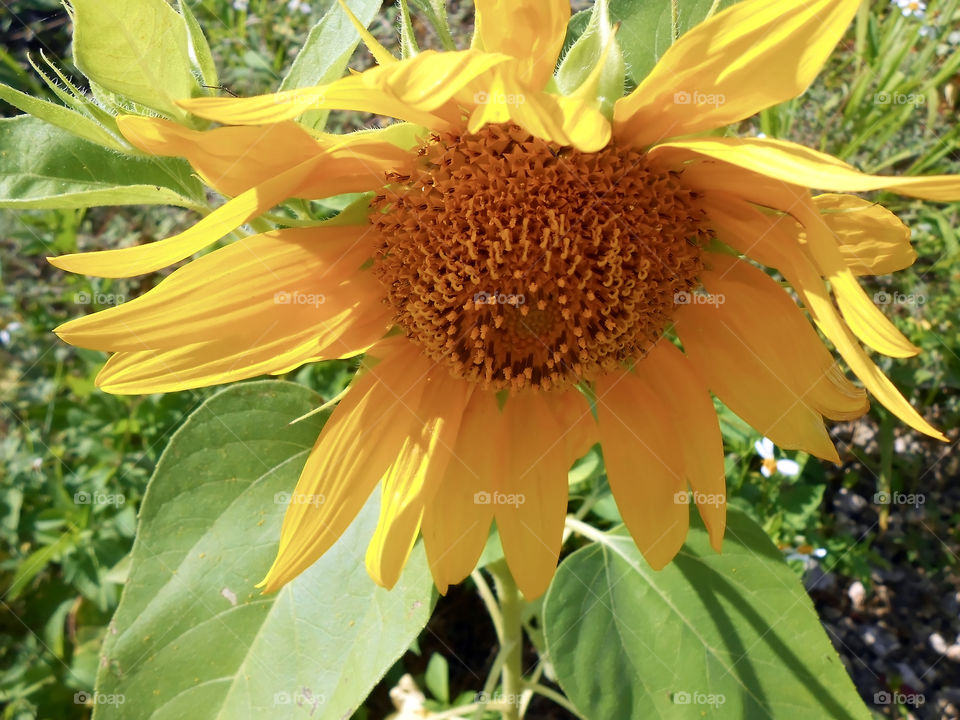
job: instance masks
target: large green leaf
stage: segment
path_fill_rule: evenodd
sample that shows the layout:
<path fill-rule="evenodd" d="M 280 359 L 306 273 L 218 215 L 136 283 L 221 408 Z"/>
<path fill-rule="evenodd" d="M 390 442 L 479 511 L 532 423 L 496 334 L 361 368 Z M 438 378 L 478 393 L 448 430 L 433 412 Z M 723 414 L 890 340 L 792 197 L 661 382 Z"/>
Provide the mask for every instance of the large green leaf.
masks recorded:
<path fill-rule="evenodd" d="M 334 2 L 323 17 L 311 30 L 303 46 L 278 89 L 284 90 L 307 87 L 329 83 L 340 78 L 360 40 L 359 34 L 338 2 Z M 382 0 L 348 0 L 347 5 L 360 22 L 367 26 L 375 17 L 382 4 Z M 306 112 L 300 121 L 314 128 L 322 130 L 330 111 L 319 110 Z"/>
<path fill-rule="evenodd" d="M 130 575 L 104 646 L 97 687 L 96 720 L 168 720 L 348 718 L 379 679 L 423 629 L 431 610 L 433 587 L 423 551 L 418 546 L 399 584 L 390 592 L 375 586 L 366 573 L 362 557 L 378 517 L 376 494 L 340 541 L 303 575 L 274 595 L 264 596 L 254 587 L 268 569 L 276 551 L 284 505 L 326 416 L 316 415 L 289 425 L 322 402 L 319 396 L 301 386 L 274 380 L 234 385 L 210 399 L 186 421 L 162 456 L 143 502 Z"/>
<path fill-rule="evenodd" d="M 170 204 L 199 209 L 203 207 L 203 186 L 192 174 L 191 166 L 179 159 L 123 156 L 33 117 L 24 115 L 0 120 L 0 207 L 21 208 L 73 208 L 101 205 Z"/>
<path fill-rule="evenodd" d="M 73 10 L 75 64 L 86 76 L 109 90 L 143 105 L 182 119 L 187 115 L 174 104 L 176 100 L 191 97 L 197 89 L 197 83 L 191 69 L 190 56 L 190 41 L 184 19 L 164 0 L 70 0 Z"/>
<path fill-rule="evenodd" d="M 658 573 L 649 568 L 622 526 L 565 559 L 547 594 L 544 609 L 546 642 L 559 682 L 575 706 L 590 720 L 616 720 L 693 717 L 794 719 L 803 717 L 842 720 L 870 718 L 823 629 L 803 586 L 760 527 L 741 513 L 731 512 L 722 555 L 711 549 L 705 529 L 695 526 L 676 560 Z"/>

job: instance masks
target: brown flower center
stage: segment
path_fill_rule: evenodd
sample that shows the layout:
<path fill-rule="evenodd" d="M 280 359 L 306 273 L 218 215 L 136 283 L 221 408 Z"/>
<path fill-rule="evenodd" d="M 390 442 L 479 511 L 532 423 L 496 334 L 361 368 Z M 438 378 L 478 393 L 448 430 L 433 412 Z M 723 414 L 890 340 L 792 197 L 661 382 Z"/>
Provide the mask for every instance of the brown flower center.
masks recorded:
<path fill-rule="evenodd" d="M 612 145 L 594 154 L 553 146 L 514 126 L 490 125 L 474 135 L 436 135 L 420 148 L 416 164 L 407 176 L 392 176 L 390 186 L 372 204 L 371 221 L 382 237 L 374 271 L 386 287 L 386 301 L 396 310 L 396 323 L 436 361 L 448 364 L 454 375 L 490 389 L 561 388 L 590 379 L 644 354 L 668 326 L 676 304 L 696 285 L 701 268 L 701 245 L 709 236 L 695 194 L 681 186 L 675 173 L 659 169 L 641 152 Z"/>

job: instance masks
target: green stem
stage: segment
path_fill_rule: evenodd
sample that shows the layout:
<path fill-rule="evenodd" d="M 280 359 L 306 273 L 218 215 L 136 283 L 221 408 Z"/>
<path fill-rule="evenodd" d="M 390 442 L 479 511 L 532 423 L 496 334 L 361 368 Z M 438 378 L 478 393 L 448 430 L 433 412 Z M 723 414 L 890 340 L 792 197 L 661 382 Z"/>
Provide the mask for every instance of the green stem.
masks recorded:
<path fill-rule="evenodd" d="M 711 18 L 716 12 L 719 8 L 720 0 L 713 0 L 712 4 L 706 15 L 705 20 Z"/>
<path fill-rule="evenodd" d="M 547 698 L 565 709 L 570 713 L 578 718 L 583 717 L 564 695 L 548 687 L 541 684 L 532 684 L 527 684 L 527 688 L 533 692 Z"/>
<path fill-rule="evenodd" d="M 672 34 L 673 40 L 676 41 L 679 36 L 679 0 L 671 0 L 671 12 Z"/>
<path fill-rule="evenodd" d="M 478 591 L 494 626 L 498 641 L 503 642 L 503 624 L 501 612 L 496 600 L 488 584 L 479 570 L 475 570 L 470 574 L 475 583 Z"/>
<path fill-rule="evenodd" d="M 499 599 L 502 627 L 501 647 L 504 657 L 502 672 L 502 699 L 505 705 L 502 717 L 506 720 L 519 720 L 520 697 L 523 690 L 522 663 L 523 641 L 523 632 L 522 625 L 524 602 L 514 579 L 505 561 L 501 560 L 488 568 L 494 579 Z"/>

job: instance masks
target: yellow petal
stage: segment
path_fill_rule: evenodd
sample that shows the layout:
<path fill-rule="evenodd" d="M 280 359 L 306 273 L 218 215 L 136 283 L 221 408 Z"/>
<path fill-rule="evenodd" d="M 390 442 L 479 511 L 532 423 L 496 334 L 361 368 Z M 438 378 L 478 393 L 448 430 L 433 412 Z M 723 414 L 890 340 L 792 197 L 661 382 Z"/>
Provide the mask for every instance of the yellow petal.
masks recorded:
<path fill-rule="evenodd" d="M 379 65 L 389 65 L 398 61 L 369 31 L 363 23 L 362 24 L 349 7 L 343 0 L 339 0 L 340 5 L 357 31 L 366 46 L 376 60 Z"/>
<path fill-rule="evenodd" d="M 296 195 L 298 191 L 322 165 L 325 158 L 316 156 L 244 193 L 219 208 L 182 233 L 160 241 L 120 249 L 74 254 L 48 258 L 52 265 L 68 272 L 108 278 L 130 277 L 155 271 L 173 264 L 196 253 L 222 238 L 249 220 L 265 212 L 275 205 Z"/>
<path fill-rule="evenodd" d="M 892 273 L 907 268 L 915 262 L 917 255 L 910 242 L 911 231 L 896 215 L 880 205 L 853 195 L 835 194 L 823 194 L 813 198 L 814 203 L 838 243 L 843 259 L 855 275 L 879 275 Z"/>
<path fill-rule="evenodd" d="M 322 152 L 322 146 L 300 126 L 291 121 L 265 127 L 226 127 L 204 132 L 189 129 L 180 124 L 159 118 L 132 116 L 118 117 L 117 124 L 126 139 L 145 152 L 161 156 L 180 156 L 186 158 L 209 185 L 222 194 L 233 196 L 238 195 L 262 181 L 302 163 L 304 159 Z"/>
<path fill-rule="evenodd" d="M 911 357 L 919 353 L 919 349 L 909 341 L 877 307 L 864 291 L 844 260 L 838 246 L 838 242 L 827 225 L 823 216 L 819 213 L 806 192 L 796 191 L 796 202 L 792 204 L 791 211 L 799 220 L 803 227 L 801 242 L 805 244 L 821 273 L 829 282 L 844 318 L 852 331 L 865 343 L 877 351 L 892 357 Z"/>
<path fill-rule="evenodd" d="M 113 355 L 97 376 L 96 386 L 112 394 L 142 394 L 163 393 L 227 383 L 267 374 L 285 373 L 310 362 L 353 357 L 366 351 L 383 337 L 385 329 L 391 323 L 391 315 L 383 309 L 366 305 L 344 311 L 325 323 L 321 334 L 328 341 L 321 345 L 318 338 L 309 338 L 294 345 L 286 338 L 258 345 L 213 342 L 199 343 L 171 349 L 122 352 Z"/>
<path fill-rule="evenodd" d="M 396 583 L 416 540 L 425 508 L 432 502 L 449 463 L 466 406 L 473 388 L 471 384 L 453 379 L 446 367 L 437 367 L 429 374 L 419 404 L 409 407 L 414 416 L 409 425 L 408 434 L 400 453 L 381 481 L 381 501 L 379 522 L 366 554 L 366 564 L 371 577 L 379 584 L 389 589 Z"/>
<path fill-rule="evenodd" d="M 691 159 L 697 156 L 715 159 L 774 179 L 783 184 L 806 188 L 816 188 L 839 192 L 864 192 L 872 190 L 887 190 L 909 196 L 942 202 L 960 201 L 960 176 L 951 175 L 919 177 L 876 176 L 862 173 L 851 166 L 831 156 L 794 143 L 773 139 L 727 137 L 694 139 L 664 143 L 651 150 L 650 156 L 655 158 L 672 149 L 686 151 Z"/>
<path fill-rule="evenodd" d="M 356 378 L 350 390 L 325 425 L 300 477 L 284 519 L 277 558 L 261 585 L 266 593 L 275 591 L 296 577 L 326 552 L 347 528 L 366 501 L 382 476 L 398 456 L 408 435 L 412 415 L 410 408 L 418 406 L 431 365 L 416 346 L 403 338 L 382 343 L 373 352 L 381 361 Z"/>
<path fill-rule="evenodd" d="M 495 394 L 477 390 L 472 395 L 464 413 L 452 456 L 432 501 L 426 504 L 422 525 L 422 535 L 432 575 L 441 594 L 445 594 L 449 586 L 461 582 L 473 571 L 485 547 L 494 513 L 494 507 L 490 500 L 499 476 L 502 458 L 498 451 L 503 425 Z"/>
<path fill-rule="evenodd" d="M 946 437 L 929 423 L 915 410 L 858 344 L 831 301 L 829 294 L 816 268 L 804 252 L 792 242 L 794 219 L 787 217 L 770 217 L 764 215 L 741 202 L 741 213 L 751 216 L 755 232 L 741 234 L 731 233 L 725 239 L 735 248 L 743 253 L 755 252 L 759 246 L 770 260 L 769 265 L 780 270 L 800 295 L 819 328 L 834 345 L 854 373 L 880 402 L 904 422 L 927 435 L 945 441 Z M 738 201 L 731 200 L 731 206 Z"/>
<path fill-rule="evenodd" d="M 703 272 L 702 280 L 714 303 L 693 303 L 679 307 L 674 322 L 687 356 L 705 379 L 712 391 L 736 414 L 780 447 L 802 450 L 837 463 L 839 458 L 825 428 L 820 414 L 806 398 L 821 376 L 816 366 L 807 365 L 808 357 L 795 351 L 816 351 L 819 341 L 813 332 L 793 336 L 785 330 L 788 326 L 799 332 L 803 317 L 778 285 L 749 263 L 726 256 L 711 255 L 709 261 L 714 268 Z M 820 364 L 832 365 L 831 358 L 820 356 Z M 794 313 L 793 322 L 781 320 L 788 313 Z"/>
<path fill-rule="evenodd" d="M 131 116 L 120 116 L 118 125 L 125 138 L 143 151 L 162 156 L 181 156 L 187 159 L 210 186 L 225 195 L 236 196 L 271 178 L 295 167 L 314 155 L 324 154 L 331 161 L 300 191 L 305 197 L 316 198 L 346 192 L 363 191 L 382 183 L 383 173 L 396 169 L 409 162 L 407 150 L 414 144 L 413 137 L 401 138 L 404 126 L 395 126 L 382 130 L 344 135 L 323 135 L 316 139 L 296 123 L 289 121 L 261 127 L 224 127 L 204 132 L 192 130 L 176 123 L 158 118 Z"/>
<path fill-rule="evenodd" d="M 646 379 L 649 386 L 659 397 L 663 405 L 671 414 L 673 426 L 683 436 L 681 453 L 684 478 L 694 490 L 693 499 L 708 531 L 712 545 L 719 553 L 725 528 L 726 512 L 725 474 L 723 445 L 716 411 L 705 381 L 699 375 L 683 353 L 670 342 L 662 340 L 637 364 L 636 375 Z"/>
<path fill-rule="evenodd" d="M 383 186 L 385 172 L 406 167 L 410 160 L 409 153 L 391 144 L 374 140 L 368 143 L 361 134 L 349 136 L 326 152 L 314 156 L 250 189 L 218 208 L 182 233 L 156 242 L 113 250 L 65 255 L 47 259 L 51 264 L 66 271 L 100 277 L 129 277 L 156 271 L 197 253 L 276 205 L 291 198 L 319 198 L 341 193 L 364 191 Z M 332 219 L 331 224 L 342 224 L 343 218 Z"/>
<path fill-rule="evenodd" d="M 476 18 L 474 45 L 482 50 L 505 54 L 521 61 L 517 63 L 519 78 L 532 89 L 542 89 L 553 74 L 564 41 L 571 12 L 569 0 L 475 0 Z"/>
<path fill-rule="evenodd" d="M 230 346 L 245 347 L 289 338 L 291 344 L 314 337 L 322 345 L 324 321 L 356 306 L 361 299 L 374 304 L 380 294 L 373 274 L 359 269 L 374 252 L 370 240 L 363 237 L 364 227 L 321 227 L 288 229 L 245 238 L 198 259 L 175 271 L 156 287 L 137 299 L 61 325 L 55 332 L 68 343 L 92 349 L 108 351 L 132 351 L 179 348 L 190 344 L 217 341 Z"/>
<path fill-rule="evenodd" d="M 226 124 L 237 125 L 257 125 L 290 120 L 311 109 L 335 109 L 367 112 L 396 118 L 434 129 L 444 129 L 458 122 L 459 112 L 450 102 L 454 95 L 474 79 L 496 66 L 511 61 L 509 56 L 471 50 L 441 53 L 429 49 L 413 57 L 342 78 L 328 85 L 284 91 L 274 94 L 248 98 L 201 98 L 179 101 L 180 105 L 195 115 Z"/>
<path fill-rule="evenodd" d="M 574 462 L 585 455 L 600 440 L 595 420 L 588 400 L 578 389 L 562 391 L 554 391 L 545 394 L 543 399 L 561 427 L 562 439 L 566 447 L 567 466 L 572 466 Z"/>
<path fill-rule="evenodd" d="M 490 73 L 484 80 L 484 84 L 475 84 L 471 88 L 483 88 L 473 92 L 471 104 L 475 106 L 468 122 L 468 132 L 475 133 L 487 124 L 512 122 L 539 138 L 564 146 L 572 146 L 584 152 L 596 152 L 607 145 L 611 136 L 610 124 L 600 111 L 581 99 L 525 90 L 521 82 L 510 72 L 511 68 L 503 68 Z"/>
<path fill-rule="evenodd" d="M 859 0 L 820 0 L 786 3 L 781 0 L 744 0 L 687 32 L 669 48 L 651 72 L 631 94 L 617 103 L 615 110 L 615 134 L 620 141 L 643 147 L 664 139 L 719 128 L 751 116 L 764 109 L 802 94 L 811 83 L 848 26 L 860 4 Z"/>
<path fill-rule="evenodd" d="M 503 427 L 499 451 L 503 464 L 503 473 L 491 498 L 506 560 L 518 586 L 528 600 L 533 600 L 545 592 L 554 574 L 560 550 L 566 514 L 569 466 L 559 424 L 540 394 L 530 392 L 510 396 L 504 408 L 501 420 Z"/>
<path fill-rule="evenodd" d="M 684 473 L 684 429 L 676 426 L 670 409 L 652 387 L 660 379 L 624 371 L 603 376 L 597 383 L 597 408 L 599 429 L 608 479 L 625 525 L 649 564 L 655 569 L 661 569 L 671 561 L 684 543 L 689 528 L 689 510 Z"/>

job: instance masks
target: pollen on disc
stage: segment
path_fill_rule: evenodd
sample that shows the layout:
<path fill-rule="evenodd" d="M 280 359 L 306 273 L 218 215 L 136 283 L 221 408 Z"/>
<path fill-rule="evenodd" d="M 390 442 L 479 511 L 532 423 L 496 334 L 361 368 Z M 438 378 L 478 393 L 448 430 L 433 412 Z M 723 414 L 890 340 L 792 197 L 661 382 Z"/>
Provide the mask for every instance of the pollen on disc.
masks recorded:
<path fill-rule="evenodd" d="M 394 310 L 397 324 L 435 360 L 447 364 L 454 375 L 489 389 L 557 389 L 590 380 L 644 354 L 670 323 L 677 295 L 695 288 L 702 268 L 701 247 L 710 236 L 696 194 L 683 187 L 675 173 L 657 168 L 641 151 L 610 146 L 596 153 L 584 153 L 538 140 L 516 126 L 490 124 L 474 135 L 434 135 L 422 145 L 408 174 L 389 176 L 387 188 L 372 203 L 371 220 L 380 237 L 374 271 L 385 287 L 385 300 Z"/>

